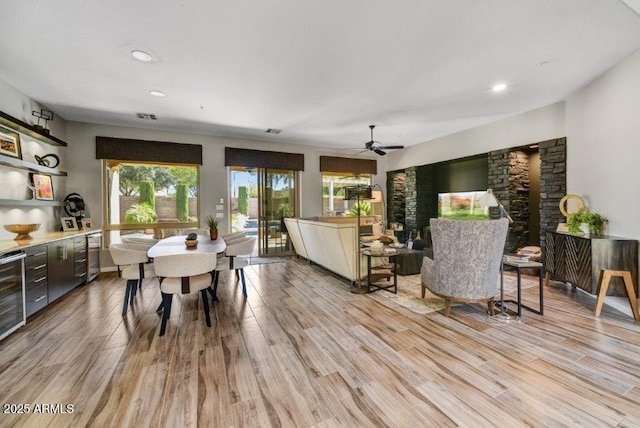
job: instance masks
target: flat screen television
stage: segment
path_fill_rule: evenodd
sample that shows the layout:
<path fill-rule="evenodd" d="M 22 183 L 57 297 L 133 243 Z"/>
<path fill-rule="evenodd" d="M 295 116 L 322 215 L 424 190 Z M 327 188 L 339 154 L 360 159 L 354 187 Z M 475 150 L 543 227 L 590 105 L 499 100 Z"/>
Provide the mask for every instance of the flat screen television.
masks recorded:
<path fill-rule="evenodd" d="M 486 192 L 485 190 L 478 191 L 438 193 L 438 218 L 463 219 L 488 219 L 489 215 L 488 208 L 481 207 L 479 203 L 481 198 Z"/>

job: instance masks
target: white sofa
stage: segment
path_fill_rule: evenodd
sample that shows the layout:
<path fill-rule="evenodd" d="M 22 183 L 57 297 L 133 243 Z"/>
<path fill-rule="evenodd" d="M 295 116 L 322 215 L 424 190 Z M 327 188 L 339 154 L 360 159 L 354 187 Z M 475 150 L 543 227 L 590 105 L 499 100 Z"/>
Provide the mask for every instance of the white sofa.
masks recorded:
<path fill-rule="evenodd" d="M 293 218 L 285 218 L 284 220 L 292 243 L 297 254 L 353 282 L 366 276 L 367 272 L 367 261 L 365 256 L 361 255 L 361 272 L 359 279 L 356 275 L 356 262 L 358 243 L 356 232 L 355 218 L 349 222 L 328 222 L 321 218 L 317 220 L 309 220 Z M 381 264 L 383 259 L 375 256 L 372 260 L 374 266 Z"/>

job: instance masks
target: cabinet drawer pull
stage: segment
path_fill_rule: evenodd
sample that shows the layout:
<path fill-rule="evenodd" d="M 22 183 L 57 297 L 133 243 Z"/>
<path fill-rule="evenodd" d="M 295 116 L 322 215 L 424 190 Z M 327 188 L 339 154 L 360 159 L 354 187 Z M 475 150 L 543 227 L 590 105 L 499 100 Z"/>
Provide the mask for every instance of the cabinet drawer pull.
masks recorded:
<path fill-rule="evenodd" d="M 43 264 L 30 268 L 33 270 L 38 270 L 43 268 L 47 266 L 47 264 Z"/>
<path fill-rule="evenodd" d="M 48 295 L 43 295 L 39 297 L 38 298 L 33 300 L 33 302 L 38 302 L 46 298 L 47 296 Z"/>
<path fill-rule="evenodd" d="M 47 279 L 46 275 L 45 277 L 37 278 L 39 279 L 34 280 L 34 283 L 37 283 Z"/>
<path fill-rule="evenodd" d="M 86 262 L 87 259 L 85 258 L 83 259 L 76 259 L 76 263 L 82 263 Z"/>
<path fill-rule="evenodd" d="M 41 256 L 46 254 L 46 251 L 41 252 L 37 253 L 36 253 L 31 256 L 32 257 L 36 257 Z"/>
<path fill-rule="evenodd" d="M 82 277 L 86 275 L 86 272 L 84 272 L 80 274 L 75 275 L 78 277 Z"/>

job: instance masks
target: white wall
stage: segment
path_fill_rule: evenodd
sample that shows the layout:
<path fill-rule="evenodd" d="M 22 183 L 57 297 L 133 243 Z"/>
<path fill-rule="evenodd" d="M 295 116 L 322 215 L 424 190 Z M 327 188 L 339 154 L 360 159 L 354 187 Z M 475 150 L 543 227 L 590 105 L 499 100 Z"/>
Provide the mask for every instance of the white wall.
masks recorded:
<path fill-rule="evenodd" d="M 157 131 L 146 129 L 118 127 L 74 122 L 68 122 L 67 127 L 67 141 L 73 149 L 68 152 L 67 156 L 73 168 L 68 187 L 68 192 L 76 192 L 84 196 L 87 207 L 87 215 L 93 219 L 95 224 L 102 224 L 102 191 L 100 161 L 95 159 L 95 136 L 101 136 L 195 144 L 201 144 L 203 148 L 203 162 L 200 175 L 200 185 L 202 197 L 200 198 L 202 219 L 207 215 L 215 213 L 215 207 L 223 197 L 225 203 L 225 211 L 228 207 L 228 179 L 227 170 L 224 164 L 224 147 L 230 147 L 299 153 L 305 154 L 305 167 L 300 184 L 302 216 L 306 217 L 322 215 L 322 192 L 321 175 L 319 171 L 319 155 L 351 157 L 354 152 L 334 151 L 301 145 L 281 144 L 229 138 Z M 375 179 L 384 187 L 386 162 L 378 160 L 378 175 Z M 220 227 L 222 234 L 228 230 L 229 219 L 225 218 Z"/>
<path fill-rule="evenodd" d="M 638 51 L 567 100 L 567 150 L 568 154 L 567 171 L 567 192 L 581 195 L 590 211 L 600 213 L 610 220 L 605 233 L 640 240 L 640 51 Z"/>
<path fill-rule="evenodd" d="M 565 136 L 565 106 L 563 101 L 555 104 L 506 118 L 495 122 L 425 142 L 388 155 L 389 170 L 403 169 L 409 167 L 429 164 L 488 152 L 495 150 L 524 145 Z"/>

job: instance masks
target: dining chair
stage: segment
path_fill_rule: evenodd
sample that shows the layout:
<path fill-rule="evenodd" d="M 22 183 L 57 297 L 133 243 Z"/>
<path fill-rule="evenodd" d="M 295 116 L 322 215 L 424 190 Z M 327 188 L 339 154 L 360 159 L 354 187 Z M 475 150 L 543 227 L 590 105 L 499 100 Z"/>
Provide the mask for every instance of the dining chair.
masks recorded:
<path fill-rule="evenodd" d="M 214 301 L 218 301 L 217 294 L 217 288 L 219 277 L 219 272 L 227 270 L 235 270 L 236 280 L 241 278 L 243 294 L 244 298 L 247 299 L 246 283 L 243 268 L 250 264 L 250 257 L 255 247 L 256 240 L 256 236 L 248 236 L 228 243 L 223 257 L 218 260 L 214 276 L 214 284 L 212 297 Z M 249 256 L 249 260 L 248 258 L 241 256 Z"/>
<path fill-rule="evenodd" d="M 246 235 L 246 231 L 237 231 L 225 235 L 221 235 L 221 238 L 227 242 L 227 241 L 245 237 Z"/>
<path fill-rule="evenodd" d="M 118 266 L 119 276 L 127 280 L 127 286 L 125 291 L 122 315 L 125 316 L 128 309 L 128 305 L 132 304 L 136 293 L 136 285 L 139 289 L 144 278 L 151 278 L 156 276 L 153 263 L 149 263 L 149 259 L 147 255 L 148 248 L 141 245 L 126 243 L 114 243 L 109 245 L 109 251 L 114 263 Z"/>
<path fill-rule="evenodd" d="M 211 287 L 217 262 L 216 253 L 192 253 L 161 256 L 154 258 L 156 272 L 159 277 L 162 297 L 162 305 L 163 313 L 159 336 L 164 336 L 166 329 L 166 325 L 169 318 L 174 294 L 187 294 L 200 291 L 207 328 L 211 326 L 208 301 L 206 291 Z"/>

